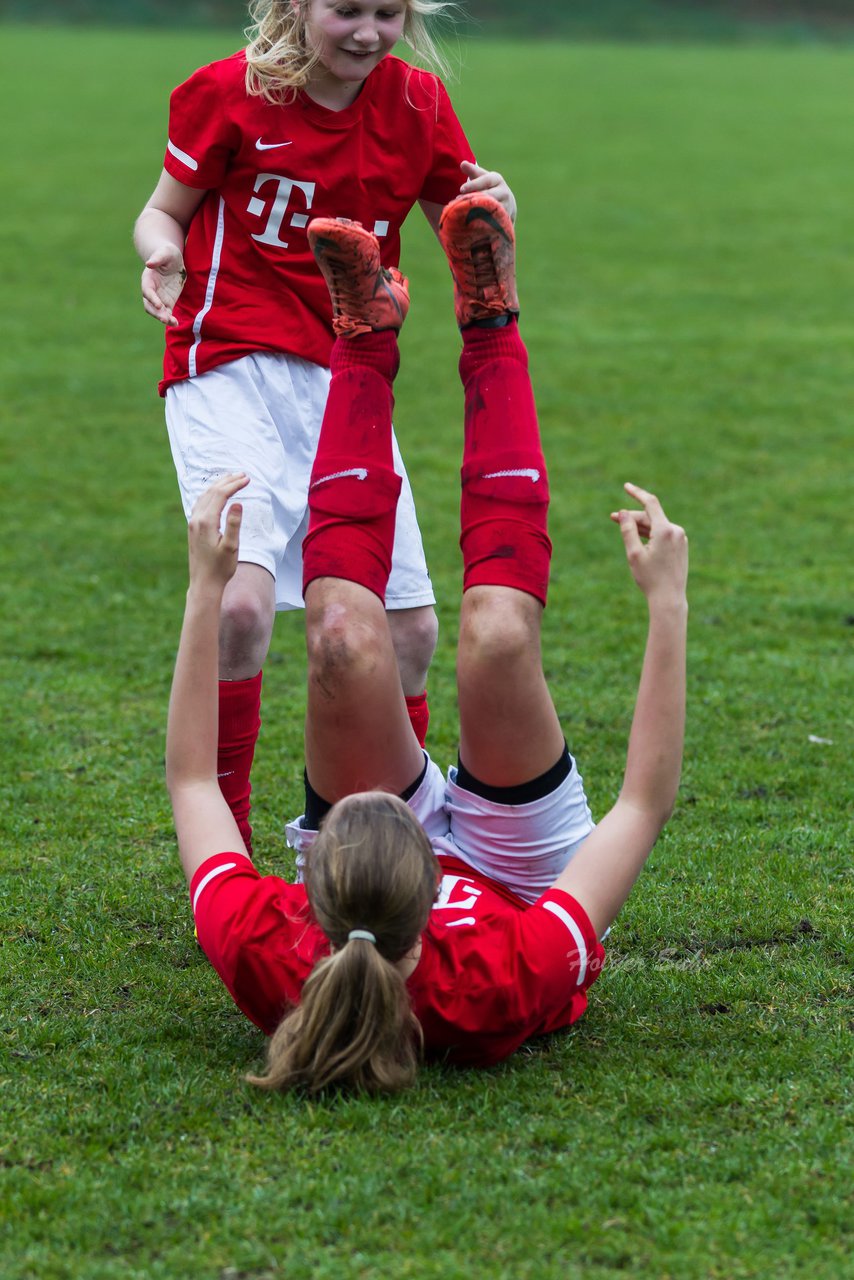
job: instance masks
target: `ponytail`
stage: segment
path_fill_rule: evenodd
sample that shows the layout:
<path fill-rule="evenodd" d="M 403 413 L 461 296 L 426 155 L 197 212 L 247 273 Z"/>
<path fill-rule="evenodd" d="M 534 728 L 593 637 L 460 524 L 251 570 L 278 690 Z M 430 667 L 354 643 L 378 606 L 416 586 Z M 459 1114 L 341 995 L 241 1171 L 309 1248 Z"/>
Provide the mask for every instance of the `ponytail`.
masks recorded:
<path fill-rule="evenodd" d="M 304 985 L 299 1006 L 286 1016 L 270 1040 L 266 1075 L 246 1079 L 264 1089 L 306 1088 L 310 1093 L 337 1086 L 364 1093 L 396 1092 L 413 1083 L 423 1045 L 423 1032 L 411 1008 L 404 978 L 397 964 L 417 944 L 435 897 L 438 865 L 426 834 L 406 804 L 394 796 L 375 792 L 352 796 L 334 806 L 306 857 L 305 884 L 313 915 L 333 945 L 333 953 L 317 964 Z"/>
<path fill-rule="evenodd" d="M 364 1093 L 396 1092 L 414 1083 L 423 1038 L 420 1025 L 412 1012 L 403 977 L 397 968 L 378 953 L 373 943 L 355 939 L 317 965 L 304 986 L 299 1007 L 282 1021 L 269 1044 L 267 1075 L 247 1078 L 264 1089 L 287 1089 L 301 1086 L 313 1092 L 340 1085 Z"/>

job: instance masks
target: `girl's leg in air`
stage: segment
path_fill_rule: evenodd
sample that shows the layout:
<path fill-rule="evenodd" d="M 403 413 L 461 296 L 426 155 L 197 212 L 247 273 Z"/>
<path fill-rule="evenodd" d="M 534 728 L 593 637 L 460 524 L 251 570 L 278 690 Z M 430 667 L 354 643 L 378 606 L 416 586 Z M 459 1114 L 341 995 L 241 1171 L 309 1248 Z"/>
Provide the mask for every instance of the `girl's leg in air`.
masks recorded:
<path fill-rule="evenodd" d="M 309 490 L 310 523 L 303 550 L 308 660 L 308 700 L 306 726 L 306 773 L 312 791 L 329 804 L 352 792 L 381 788 L 401 794 L 423 771 L 424 759 L 410 723 L 384 607 L 384 595 L 390 571 L 397 499 L 401 483 L 393 468 L 391 434 L 393 381 L 398 367 L 397 333 L 393 326 L 377 331 L 368 330 L 337 338 L 332 358 L 332 379 Z M 358 301 L 347 295 L 351 309 L 358 309 Z"/>
<path fill-rule="evenodd" d="M 514 318 L 504 327 L 492 330 L 471 326 L 463 330 L 464 347 L 460 367 L 465 390 L 465 427 L 461 513 L 461 543 L 465 565 L 458 659 L 460 722 L 460 759 L 468 773 L 492 787 L 518 786 L 549 771 L 564 751 L 564 739 L 542 669 L 540 634 L 547 589 L 551 546 L 547 533 L 548 481 L 527 365 L 527 355 Z"/>

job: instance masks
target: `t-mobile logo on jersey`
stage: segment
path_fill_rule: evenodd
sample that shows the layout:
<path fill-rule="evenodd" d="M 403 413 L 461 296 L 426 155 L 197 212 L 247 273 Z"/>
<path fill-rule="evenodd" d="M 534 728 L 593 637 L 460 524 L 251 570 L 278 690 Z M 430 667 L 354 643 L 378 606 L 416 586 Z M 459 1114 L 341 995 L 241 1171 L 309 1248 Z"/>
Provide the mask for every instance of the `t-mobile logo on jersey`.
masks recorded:
<path fill-rule="evenodd" d="M 254 194 L 247 206 L 247 213 L 260 218 L 266 217 L 266 224 L 262 232 L 251 235 L 257 242 L 288 249 L 288 241 L 281 238 L 282 227 L 289 212 L 288 225 L 296 229 L 303 229 L 307 226 L 316 190 L 316 183 L 300 181 L 272 173 L 258 173 L 254 186 Z M 374 224 L 372 231 L 378 238 L 388 234 L 389 221 L 378 220 Z M 258 193 L 269 187 L 263 198 Z M 302 205 L 302 210 L 295 207 L 298 203 Z"/>

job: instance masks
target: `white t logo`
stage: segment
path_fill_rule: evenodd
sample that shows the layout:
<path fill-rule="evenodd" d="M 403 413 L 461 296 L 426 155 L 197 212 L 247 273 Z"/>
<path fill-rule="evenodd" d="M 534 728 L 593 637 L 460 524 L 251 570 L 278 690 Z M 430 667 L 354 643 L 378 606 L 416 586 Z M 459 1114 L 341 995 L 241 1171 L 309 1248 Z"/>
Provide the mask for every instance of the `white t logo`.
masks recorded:
<path fill-rule="evenodd" d="M 270 182 L 276 183 L 276 190 L 264 230 L 259 234 L 253 234 L 252 238 L 261 243 L 287 248 L 288 242 L 280 238 L 280 233 L 294 188 L 303 193 L 305 200 L 304 207 L 306 211 L 311 209 L 317 184 L 310 182 L 301 182 L 272 173 L 258 173 L 253 189 L 257 193 Z M 267 213 L 268 201 L 255 194 L 250 200 L 247 206 L 247 212 L 254 216 L 262 217 Z M 307 213 L 298 212 L 291 215 L 289 225 L 296 228 L 304 228 L 309 220 Z"/>

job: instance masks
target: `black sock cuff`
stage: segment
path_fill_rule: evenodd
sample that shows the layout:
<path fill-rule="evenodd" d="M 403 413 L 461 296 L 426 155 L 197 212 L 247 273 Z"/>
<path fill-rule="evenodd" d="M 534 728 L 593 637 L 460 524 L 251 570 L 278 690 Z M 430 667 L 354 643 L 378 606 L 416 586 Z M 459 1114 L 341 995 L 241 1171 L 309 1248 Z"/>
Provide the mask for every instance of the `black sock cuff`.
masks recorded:
<path fill-rule="evenodd" d="M 469 772 L 458 757 L 458 766 L 455 781 L 457 786 L 494 803 L 509 805 L 521 805 L 541 799 L 555 790 L 569 775 L 573 767 L 573 759 L 565 743 L 563 752 L 555 764 L 544 773 L 533 779 L 521 784 L 505 787 L 492 786 L 482 782 Z"/>

